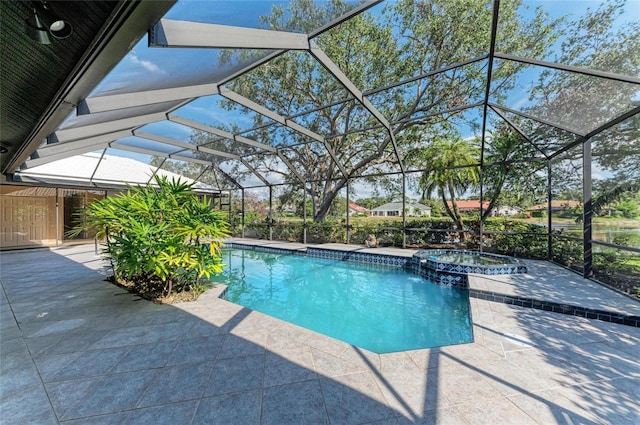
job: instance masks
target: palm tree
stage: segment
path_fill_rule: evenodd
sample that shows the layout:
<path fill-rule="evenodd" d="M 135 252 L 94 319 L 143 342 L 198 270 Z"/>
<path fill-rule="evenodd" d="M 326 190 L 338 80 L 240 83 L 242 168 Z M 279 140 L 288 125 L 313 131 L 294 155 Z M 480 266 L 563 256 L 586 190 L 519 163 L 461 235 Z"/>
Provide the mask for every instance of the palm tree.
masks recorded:
<path fill-rule="evenodd" d="M 430 198 L 435 191 L 442 201 L 446 212 L 454 222 L 460 234 L 460 239 L 464 241 L 464 226 L 456 200 L 462 194 L 479 183 L 480 175 L 479 165 L 480 155 L 480 150 L 475 141 L 471 140 L 463 140 L 459 138 L 437 139 L 426 147 L 415 151 L 410 155 L 413 159 L 419 161 L 425 169 L 419 181 L 419 187 L 425 198 Z"/>
<path fill-rule="evenodd" d="M 491 166 L 485 166 L 482 171 L 483 187 L 485 195 L 485 199 L 489 201 L 489 205 L 482 210 L 481 221 L 484 222 L 502 199 L 503 190 L 507 189 L 512 197 L 519 197 L 526 193 L 535 193 L 535 183 L 541 178 L 534 173 L 542 167 L 517 161 L 536 156 L 535 149 L 519 134 L 506 126 L 499 126 L 493 132 L 489 132 L 485 149 L 485 164 L 495 164 Z"/>

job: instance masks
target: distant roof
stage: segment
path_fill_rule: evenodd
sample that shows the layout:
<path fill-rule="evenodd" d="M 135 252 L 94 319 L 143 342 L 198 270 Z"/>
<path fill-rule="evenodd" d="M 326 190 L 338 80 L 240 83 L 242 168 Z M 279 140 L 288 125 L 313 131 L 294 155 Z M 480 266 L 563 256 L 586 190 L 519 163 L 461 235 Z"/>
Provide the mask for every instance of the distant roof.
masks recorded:
<path fill-rule="evenodd" d="M 372 209 L 371 211 L 395 211 L 402 210 L 403 206 L 402 202 L 391 202 L 377 207 Z M 425 211 L 429 210 L 429 212 L 432 208 L 419 203 L 407 203 L 405 207 L 411 207 Z"/>
<path fill-rule="evenodd" d="M 124 188 L 127 184 L 136 185 L 154 184 L 152 177 L 154 172 L 160 176 L 165 176 L 170 179 L 174 178 L 191 183 L 195 182 L 194 189 L 201 191 L 218 192 L 217 188 L 174 173 L 131 158 L 111 155 L 105 155 L 100 159 L 102 155 L 95 153 L 84 154 L 58 160 L 15 173 L 13 180 L 37 184 L 52 184 L 82 186 L 94 188 L 114 188 L 119 189 Z"/>
<path fill-rule="evenodd" d="M 478 200 L 457 200 L 456 203 L 458 207 L 458 209 L 462 210 L 467 209 L 472 209 L 479 210 L 480 208 L 480 201 Z M 484 209 L 488 208 L 489 204 L 489 202 L 485 201 L 482 205 Z M 447 203 L 450 207 L 452 205 L 451 201 L 447 201 Z"/>
<path fill-rule="evenodd" d="M 582 202 L 573 200 L 551 200 L 551 208 L 573 208 L 582 206 Z M 534 210 L 542 210 L 547 208 L 548 204 L 546 203 L 542 203 L 530 207 L 529 209 Z"/>
<path fill-rule="evenodd" d="M 354 211 L 356 212 L 363 213 L 369 211 L 367 208 L 361 206 L 354 203 L 349 203 L 349 209 Z"/>

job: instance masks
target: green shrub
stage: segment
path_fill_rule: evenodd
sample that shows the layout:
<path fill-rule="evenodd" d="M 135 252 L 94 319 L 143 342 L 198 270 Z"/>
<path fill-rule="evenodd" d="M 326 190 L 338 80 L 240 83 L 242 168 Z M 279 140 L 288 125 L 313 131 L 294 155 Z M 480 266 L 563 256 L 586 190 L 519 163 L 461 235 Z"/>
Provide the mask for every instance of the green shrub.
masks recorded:
<path fill-rule="evenodd" d="M 307 243 L 338 243 L 346 241 L 346 229 L 343 229 L 340 223 L 328 221 L 320 223 L 316 222 L 307 222 Z"/>
<path fill-rule="evenodd" d="M 87 228 L 97 229 L 97 237 L 105 237 L 106 245 L 104 252 L 111 261 L 116 280 L 124 279 L 133 284 L 133 290 L 144 296 L 155 298 L 161 296 L 168 297 L 174 291 L 202 291 L 204 278 L 209 279 L 211 275 L 222 272 L 220 249 L 221 239 L 230 235 L 225 213 L 213 210 L 207 198 L 201 200 L 192 190 L 192 184 L 155 176 L 159 189 L 152 187 L 132 187 L 126 192 L 91 203 L 85 213 L 84 224 L 71 232 L 79 232 Z M 162 294 L 156 293 L 159 287 Z"/>
<path fill-rule="evenodd" d="M 565 238 L 555 232 L 552 242 L 552 259 L 553 261 L 577 270 L 582 270 L 583 254 L 583 249 L 582 242 L 577 240 Z"/>

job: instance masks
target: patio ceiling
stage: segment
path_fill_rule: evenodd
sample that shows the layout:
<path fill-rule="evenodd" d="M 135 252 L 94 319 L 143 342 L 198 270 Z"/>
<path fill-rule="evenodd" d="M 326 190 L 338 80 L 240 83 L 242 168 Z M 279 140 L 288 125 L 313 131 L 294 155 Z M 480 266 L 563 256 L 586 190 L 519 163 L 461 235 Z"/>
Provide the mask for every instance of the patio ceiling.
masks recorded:
<path fill-rule="evenodd" d="M 402 150 L 398 143 L 398 132 L 408 120 L 476 111 L 485 133 L 488 114 L 501 119 L 526 138 L 533 147 L 539 160 L 549 160 L 640 112 L 640 107 L 633 98 L 640 90 L 640 77 L 609 70 L 593 69 L 500 51 L 500 12 L 500 1 L 486 2 L 492 16 L 489 41 L 476 47 L 477 55 L 376 87 L 359 87 L 350 77 L 355 71 L 342 69 L 320 45 L 323 33 L 340 30 L 340 25 L 361 14 L 379 15 L 384 2 L 377 0 L 362 3 L 353 1 L 349 10 L 324 22 L 319 21 L 309 33 L 252 28 L 235 21 L 240 18 L 221 6 L 240 7 L 229 2 L 220 2 L 220 11 L 207 16 L 212 21 L 198 22 L 166 17 L 173 2 L 50 2 L 74 23 L 80 36 L 48 46 L 35 45 L 18 27 L 30 10 L 27 2 L 2 2 L 2 13 L 11 24 L 3 33 L 2 111 L 12 111 L 2 115 L 2 144 L 9 149 L 2 157 L 3 173 L 19 180 L 19 173 L 39 165 L 87 152 L 115 149 L 201 165 L 226 175 L 222 189 L 245 187 L 221 168 L 222 163 L 237 163 L 266 186 L 274 182 L 250 160 L 254 155 L 271 155 L 302 183 L 304 179 L 288 152 L 292 147 L 286 135 L 293 135 L 304 144 L 322 147 L 338 166 L 338 175 L 348 180 L 362 173 L 342 158 L 327 141 L 340 135 L 315 128 L 307 118 L 325 109 L 349 105 L 360 110 L 361 124 L 353 126 L 353 134 L 375 134 L 389 142 L 373 148 L 392 152 L 397 173 L 407 173 Z M 508 96 L 498 96 L 492 71 L 506 64 L 516 66 L 516 84 L 527 87 L 532 75 L 542 72 L 582 75 L 590 84 L 613 83 L 630 101 L 596 117 L 585 113 L 586 106 L 576 104 L 563 116 L 554 111 L 530 111 Z M 232 81 L 248 75 L 258 67 L 276 66 L 279 56 L 304 54 L 341 87 L 342 93 L 333 103 L 291 112 L 268 107 L 229 86 Z M 431 80 L 453 78 L 459 70 L 474 70 L 480 75 L 474 95 L 441 108 L 425 109 L 418 116 L 393 117 L 387 114 L 377 96 L 388 95 Z M 94 89 L 106 74 L 124 57 L 147 30 L 149 47 L 155 48 L 158 62 L 174 65 L 167 73 L 123 79 L 105 89 Z M 198 108 L 200 101 L 212 98 L 227 102 L 238 113 L 226 116 L 232 126 L 219 125 L 189 116 L 185 111 Z M 540 127 L 565 134 L 560 142 L 543 144 L 536 140 Z M 195 49 L 210 60 L 204 69 L 180 61 Z M 43 79 L 58 82 L 39 98 L 42 89 L 35 70 L 56 73 Z M 184 129 L 182 138 L 169 137 L 159 129 L 167 127 Z M 242 124 L 248 113 L 262 117 L 260 126 Z M 205 132 L 212 138 L 200 143 L 191 136 L 195 131 Z M 29 114 L 21 113 L 27 103 L 32 107 Z M 18 60 L 6 61 L 7 55 L 18 55 Z M 95 17 L 89 24 L 81 16 Z M 77 116 L 64 120 L 73 111 Z M 180 17 L 180 9 L 170 16 Z M 35 48 L 40 55 L 29 55 Z"/>
<path fill-rule="evenodd" d="M 0 136 L 2 173 L 10 173 L 16 170 L 42 143 L 92 90 L 102 79 L 128 52 L 133 42 L 141 38 L 150 26 L 165 14 L 175 2 L 171 1 L 149 1 L 143 2 L 115 1 L 46 1 L 0 1 L 0 15 L 2 19 L 2 30 L 0 34 L 0 45 L 2 69 L 0 75 L 0 103 L 1 115 Z M 70 37 L 62 39 L 49 36 L 50 44 L 41 44 L 30 38 L 26 23 L 35 9 L 41 13 L 44 3 L 54 13 L 71 24 L 74 30 Z"/>

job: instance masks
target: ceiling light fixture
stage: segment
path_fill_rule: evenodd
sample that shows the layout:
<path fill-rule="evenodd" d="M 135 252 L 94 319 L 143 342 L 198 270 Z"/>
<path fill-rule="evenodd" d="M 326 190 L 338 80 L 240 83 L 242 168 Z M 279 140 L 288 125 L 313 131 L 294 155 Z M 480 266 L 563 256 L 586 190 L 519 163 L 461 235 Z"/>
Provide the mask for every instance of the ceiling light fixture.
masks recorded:
<path fill-rule="evenodd" d="M 26 29 L 27 33 L 31 39 L 41 44 L 47 45 L 51 43 L 49 38 L 49 34 L 46 27 L 42 22 L 35 7 L 33 10 L 29 17 L 26 21 Z"/>
<path fill-rule="evenodd" d="M 27 29 L 31 38 L 41 44 L 50 44 L 49 35 L 60 40 L 69 37 L 73 32 L 73 27 L 69 22 L 61 18 L 52 11 L 50 4 L 43 0 L 39 3 L 34 3 L 33 11 L 27 20 Z"/>
<path fill-rule="evenodd" d="M 63 39 L 69 37 L 73 32 L 73 28 L 69 22 L 56 15 L 52 10 L 50 6 L 46 1 L 42 1 L 42 11 L 40 16 L 43 22 L 48 29 L 50 34 L 54 37 L 59 39 Z"/>

